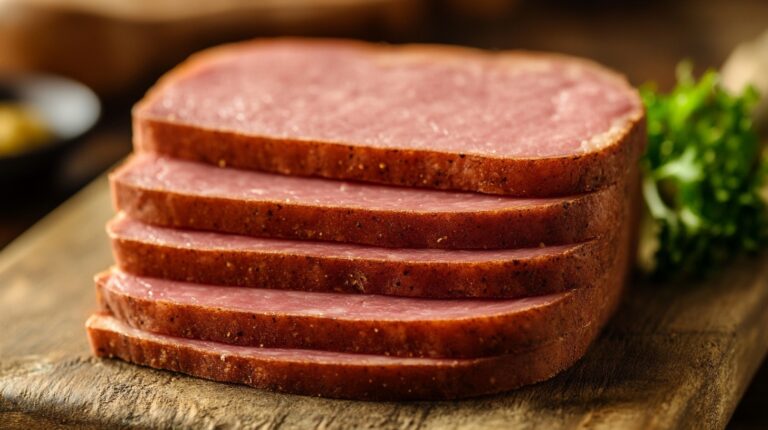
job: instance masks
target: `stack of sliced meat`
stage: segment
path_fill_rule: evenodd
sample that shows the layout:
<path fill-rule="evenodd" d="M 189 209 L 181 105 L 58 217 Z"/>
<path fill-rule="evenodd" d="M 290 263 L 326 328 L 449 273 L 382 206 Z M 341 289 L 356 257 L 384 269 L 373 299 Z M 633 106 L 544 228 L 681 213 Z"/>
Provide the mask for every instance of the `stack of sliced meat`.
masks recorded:
<path fill-rule="evenodd" d="M 309 395 L 361 399 L 458 398 L 498 392 L 548 379 L 581 358 L 617 306 L 631 255 L 636 162 L 645 140 L 642 105 L 635 91 L 620 77 L 588 61 L 548 54 L 494 53 L 435 46 L 391 47 L 352 42 L 289 39 L 238 44 L 201 53 L 164 77 L 133 111 L 136 154 L 110 176 L 117 216 L 107 225 L 117 266 L 95 278 L 101 310 L 86 323 L 94 354 L 211 379 Z"/>

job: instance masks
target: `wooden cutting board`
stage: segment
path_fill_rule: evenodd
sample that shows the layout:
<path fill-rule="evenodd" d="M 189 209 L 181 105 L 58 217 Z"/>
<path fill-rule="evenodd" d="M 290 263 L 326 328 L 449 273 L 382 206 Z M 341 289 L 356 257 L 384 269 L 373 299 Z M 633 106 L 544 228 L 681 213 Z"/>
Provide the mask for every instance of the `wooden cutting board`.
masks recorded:
<path fill-rule="evenodd" d="M 111 215 L 106 179 L 101 178 L 8 247 L 0 257 L 0 428 L 121 428 L 125 427 L 194 428 L 459 428 L 498 429 L 515 428 L 578 429 L 723 428 L 768 348 L 768 255 L 738 262 L 709 282 L 687 285 L 631 284 L 628 296 L 614 320 L 582 361 L 551 381 L 502 395 L 457 402 L 377 403 L 334 400 L 278 394 L 240 386 L 222 384 L 91 357 L 82 324 L 95 306 L 91 276 L 112 262 L 103 225 Z"/>

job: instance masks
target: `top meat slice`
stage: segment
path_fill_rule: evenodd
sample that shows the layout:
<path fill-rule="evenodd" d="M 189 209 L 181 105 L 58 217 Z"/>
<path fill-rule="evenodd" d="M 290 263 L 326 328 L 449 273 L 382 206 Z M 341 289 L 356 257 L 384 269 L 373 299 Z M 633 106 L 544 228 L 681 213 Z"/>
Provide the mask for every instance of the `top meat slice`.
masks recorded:
<path fill-rule="evenodd" d="M 622 179 L 642 148 L 644 137 L 643 107 L 635 90 L 620 76 L 588 61 L 559 55 L 515 52 L 491 53 L 468 49 L 431 46 L 386 46 L 347 41 L 282 39 L 238 44 L 210 50 L 197 55 L 164 77 L 133 110 L 136 149 L 204 162 L 286 174 L 366 181 L 389 184 L 521 196 L 550 196 L 575 194 L 603 188 Z"/>

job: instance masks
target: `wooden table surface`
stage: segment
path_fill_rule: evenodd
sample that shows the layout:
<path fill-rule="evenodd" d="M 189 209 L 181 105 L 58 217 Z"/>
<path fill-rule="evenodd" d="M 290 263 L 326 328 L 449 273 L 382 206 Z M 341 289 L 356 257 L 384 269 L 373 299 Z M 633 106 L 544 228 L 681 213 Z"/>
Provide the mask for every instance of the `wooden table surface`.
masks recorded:
<path fill-rule="evenodd" d="M 724 427 L 768 348 L 768 256 L 738 262 L 712 280 L 696 285 L 657 285 L 634 283 L 614 320 L 582 361 L 551 381 L 502 395 L 457 402 L 373 403 L 321 399 L 272 393 L 240 386 L 221 384 L 89 356 L 83 323 L 95 306 L 92 274 L 110 265 L 111 257 L 102 224 L 111 216 L 107 186 L 103 176 L 0 253 L 0 374 L 0 427 L 21 428 L 173 427 L 220 428 L 239 426 L 266 428 L 574 428 L 586 429 L 713 428 Z"/>

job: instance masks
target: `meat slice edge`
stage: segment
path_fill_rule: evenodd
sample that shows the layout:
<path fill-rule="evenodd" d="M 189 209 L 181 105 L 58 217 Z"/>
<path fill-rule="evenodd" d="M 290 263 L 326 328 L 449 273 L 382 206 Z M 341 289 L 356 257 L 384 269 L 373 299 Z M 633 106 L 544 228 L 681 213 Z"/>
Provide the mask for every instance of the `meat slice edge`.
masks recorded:
<path fill-rule="evenodd" d="M 493 298 L 512 298 L 561 292 L 583 285 L 590 285 L 608 269 L 620 243 L 609 236 L 578 244 L 520 249 L 471 251 L 430 249 L 389 249 L 346 244 L 280 240 L 181 230 L 148 225 L 119 214 L 108 226 L 116 263 L 122 270 L 135 275 L 207 284 L 310 291 L 379 294 L 413 297 L 445 298 L 458 297 Z"/>
<path fill-rule="evenodd" d="M 557 198 L 517 198 L 387 186 L 288 176 L 218 167 L 140 153 L 130 159 L 109 176 L 115 208 L 142 222 L 171 227 L 222 232 L 252 236 L 344 242 L 387 247 L 462 249 L 516 248 L 581 242 L 604 235 L 616 228 L 625 196 L 621 183 L 596 192 Z"/>
<path fill-rule="evenodd" d="M 467 359 L 406 358 L 292 349 L 276 349 L 245 347 L 153 334 L 133 328 L 110 316 L 96 314 L 87 321 L 86 327 L 94 356 L 114 357 L 140 365 L 184 373 L 211 380 L 249 385 L 258 388 L 305 395 L 362 400 L 415 400 L 463 398 L 500 392 L 548 379 L 576 362 L 584 353 L 600 329 L 592 325 L 581 332 L 560 338 L 540 347 L 514 354 L 495 357 Z"/>
<path fill-rule="evenodd" d="M 566 333 L 577 331 L 602 319 L 619 297 L 624 277 L 623 269 L 617 265 L 605 276 L 591 285 L 562 293 L 518 299 L 490 300 L 464 299 L 441 300 L 369 295 L 307 292 L 204 285 L 132 276 L 115 269 L 96 276 L 97 292 L 102 310 L 137 328 L 154 333 L 246 346 L 311 349 L 410 357 L 476 357 L 505 354 L 531 347 Z"/>

